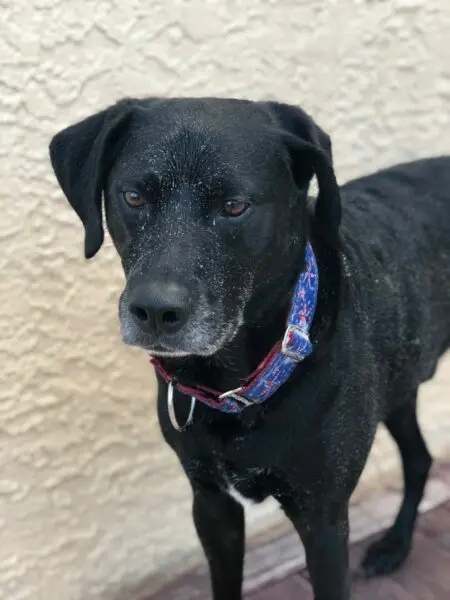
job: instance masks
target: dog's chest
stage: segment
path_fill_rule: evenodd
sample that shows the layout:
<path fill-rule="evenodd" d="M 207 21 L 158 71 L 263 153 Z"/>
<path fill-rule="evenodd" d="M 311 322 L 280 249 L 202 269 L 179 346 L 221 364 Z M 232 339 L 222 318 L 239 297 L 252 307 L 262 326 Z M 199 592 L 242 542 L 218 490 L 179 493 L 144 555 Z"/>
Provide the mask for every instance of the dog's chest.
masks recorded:
<path fill-rule="evenodd" d="M 210 446 L 207 452 L 195 452 L 195 458 L 191 455 L 188 468 L 188 476 L 207 481 L 216 485 L 222 490 L 226 492 L 242 504 L 255 503 L 261 502 L 272 494 L 270 482 L 271 477 L 270 471 L 263 463 L 259 464 L 257 460 L 249 461 L 244 449 L 242 449 L 242 456 L 236 456 L 236 452 L 227 452 L 224 448 Z"/>
<path fill-rule="evenodd" d="M 239 468 L 227 465 L 219 460 L 216 463 L 216 470 L 219 480 L 218 482 L 221 488 L 243 505 L 253 504 L 263 501 L 270 493 L 267 489 L 266 481 L 267 475 L 265 471 L 262 467 L 255 467 Z"/>
<path fill-rule="evenodd" d="M 216 427 L 200 422 L 181 436 L 175 436 L 174 449 L 178 455 L 190 480 L 216 486 L 233 497 L 241 503 L 259 503 L 276 494 L 279 485 L 276 466 L 271 443 L 268 443 L 268 433 L 265 427 L 227 429 Z"/>

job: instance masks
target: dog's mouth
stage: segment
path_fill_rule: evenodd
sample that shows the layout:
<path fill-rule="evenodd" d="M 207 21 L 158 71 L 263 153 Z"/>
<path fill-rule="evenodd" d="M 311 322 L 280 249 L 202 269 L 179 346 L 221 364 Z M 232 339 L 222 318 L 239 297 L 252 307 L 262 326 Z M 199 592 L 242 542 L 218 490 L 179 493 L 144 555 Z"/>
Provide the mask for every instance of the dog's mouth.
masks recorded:
<path fill-rule="evenodd" d="M 180 349 L 167 349 L 156 345 L 153 347 L 148 348 L 142 347 L 146 350 L 150 357 L 159 358 L 183 358 L 188 357 L 192 355 L 191 353 Z"/>
<path fill-rule="evenodd" d="M 152 356 L 159 358 L 180 358 L 192 356 L 209 357 L 213 356 L 221 350 L 235 338 L 239 329 L 239 325 L 229 324 L 220 334 L 214 341 L 205 339 L 204 343 L 199 340 L 193 340 L 185 339 L 183 345 L 170 347 L 156 343 L 144 349 Z"/>

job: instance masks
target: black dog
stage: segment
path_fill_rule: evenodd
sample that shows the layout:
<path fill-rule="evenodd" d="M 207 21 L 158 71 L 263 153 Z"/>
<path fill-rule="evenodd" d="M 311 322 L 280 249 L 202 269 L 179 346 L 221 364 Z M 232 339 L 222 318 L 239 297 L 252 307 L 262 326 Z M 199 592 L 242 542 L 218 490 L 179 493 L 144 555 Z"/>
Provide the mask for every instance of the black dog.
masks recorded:
<path fill-rule="evenodd" d="M 383 421 L 400 448 L 406 485 L 403 503 L 392 529 L 367 552 L 363 565 L 366 575 L 386 574 L 399 566 L 409 554 L 417 512 L 432 461 L 417 424 L 416 401 L 419 384 L 433 376 L 439 358 L 450 345 L 450 158 L 434 158 L 401 165 L 352 182 L 339 189 L 333 171 L 330 138 L 301 110 L 284 104 L 216 99 L 127 99 L 55 135 L 50 147 L 52 165 L 65 195 L 85 225 L 85 257 L 92 257 L 103 243 L 102 196 L 109 230 L 124 267 L 127 283 L 120 300 L 120 319 L 124 342 L 142 347 L 159 360 L 158 413 L 164 437 L 176 453 L 193 487 L 193 518 L 210 567 L 214 600 L 240 600 L 244 549 L 244 513 L 230 489 L 256 501 L 275 496 L 303 540 L 316 600 L 344 600 L 349 598 L 348 543 L 348 502 L 366 461 L 378 422 Z M 232 393 L 219 400 L 243 401 L 245 408 L 234 415 L 192 400 L 187 390 L 238 389 L 283 336 L 294 288 L 305 267 L 305 251 L 312 246 L 318 266 L 319 290 L 310 336 L 313 350 L 265 402 L 251 402 Z M 316 174 L 320 191 L 316 202 L 307 199 L 308 185 Z"/>

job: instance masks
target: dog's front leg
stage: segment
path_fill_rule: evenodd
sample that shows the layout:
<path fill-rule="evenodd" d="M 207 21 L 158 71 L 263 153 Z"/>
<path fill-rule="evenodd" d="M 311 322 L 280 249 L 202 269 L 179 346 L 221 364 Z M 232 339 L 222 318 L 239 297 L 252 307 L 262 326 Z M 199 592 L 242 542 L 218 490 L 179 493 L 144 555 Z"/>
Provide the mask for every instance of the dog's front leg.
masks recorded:
<path fill-rule="evenodd" d="M 211 488 L 193 484 L 193 515 L 195 526 L 209 564 L 214 600 L 242 600 L 242 589 L 245 537 L 244 511 L 241 505 L 230 496 L 216 487 Z"/>
<path fill-rule="evenodd" d="M 321 511 L 320 515 L 312 510 L 299 509 L 290 499 L 281 503 L 287 515 L 293 523 L 300 536 L 305 548 L 307 565 L 314 594 L 314 600 L 350 600 L 350 583 L 348 559 L 348 506 L 342 507 L 336 517 L 336 511 L 328 512 Z"/>

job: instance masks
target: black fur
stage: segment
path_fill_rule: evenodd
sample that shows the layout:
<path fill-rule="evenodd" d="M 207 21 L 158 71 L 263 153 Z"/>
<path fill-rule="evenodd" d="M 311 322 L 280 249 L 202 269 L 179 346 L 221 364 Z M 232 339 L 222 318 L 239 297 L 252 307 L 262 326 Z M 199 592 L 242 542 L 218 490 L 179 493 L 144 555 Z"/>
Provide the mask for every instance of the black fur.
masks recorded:
<path fill-rule="evenodd" d="M 177 454 L 193 488 L 193 517 L 210 566 L 214 600 L 240 600 L 244 546 L 244 509 L 227 493 L 230 483 L 243 495 L 258 502 L 273 495 L 297 529 L 304 544 L 316 600 L 347 600 L 349 596 L 348 553 L 348 501 L 364 467 L 378 423 L 384 421 L 400 449 L 405 475 L 404 501 L 392 530 L 369 551 L 362 564 L 367 575 L 385 574 L 398 567 L 409 554 L 415 520 L 431 462 L 415 417 L 418 385 L 433 376 L 438 359 L 450 345 L 450 158 L 440 157 L 396 166 L 338 187 L 333 170 L 330 138 L 301 110 L 284 104 L 212 99 L 126 100 L 56 135 L 50 146 L 55 175 L 86 228 L 86 256 L 93 256 L 102 243 L 101 198 L 103 190 L 109 231 L 123 263 L 127 283 L 119 307 L 124 340 L 164 357 L 165 365 L 184 383 L 200 383 L 223 391 L 237 387 L 282 335 L 291 290 L 303 267 L 305 242 L 311 240 L 319 262 L 320 294 L 312 332 L 315 351 L 268 402 L 231 417 L 198 404 L 192 426 L 181 434 L 171 426 L 166 405 L 167 386 L 159 380 L 158 411 L 163 436 Z M 223 203 L 236 198 L 252 204 L 241 217 L 224 217 Z M 140 209 L 127 207 L 121 192 L 136 189 L 146 201 Z M 308 208 L 307 189 L 313 173 L 317 176 L 320 191 L 314 209 Z M 181 423 L 187 416 L 189 399 L 175 392 L 177 416 Z M 145 312 L 145 325 L 129 312 L 138 295 Z"/>

